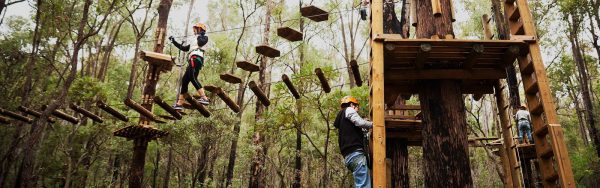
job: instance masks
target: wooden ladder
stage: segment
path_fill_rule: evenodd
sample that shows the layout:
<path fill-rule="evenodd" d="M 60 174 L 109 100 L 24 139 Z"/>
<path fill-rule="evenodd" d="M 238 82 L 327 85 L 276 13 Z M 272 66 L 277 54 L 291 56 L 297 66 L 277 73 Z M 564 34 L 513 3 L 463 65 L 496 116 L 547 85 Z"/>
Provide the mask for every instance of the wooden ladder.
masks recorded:
<path fill-rule="evenodd" d="M 548 80 L 542 59 L 536 31 L 527 0 L 506 0 L 504 9 L 506 18 L 510 26 L 511 39 L 519 39 L 528 42 L 528 49 L 518 57 L 518 61 L 526 97 L 527 105 L 530 110 L 533 127 L 536 153 L 539 164 L 542 181 L 544 187 L 575 187 L 571 164 L 564 139 L 563 132 L 558 120 L 551 92 L 548 85 Z"/>

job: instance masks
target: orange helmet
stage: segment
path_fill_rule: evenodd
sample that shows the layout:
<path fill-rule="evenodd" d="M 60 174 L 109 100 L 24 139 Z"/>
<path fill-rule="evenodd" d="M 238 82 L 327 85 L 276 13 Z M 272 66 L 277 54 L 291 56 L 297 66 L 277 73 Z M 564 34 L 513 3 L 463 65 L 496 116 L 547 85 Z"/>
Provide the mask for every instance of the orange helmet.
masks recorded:
<path fill-rule="evenodd" d="M 342 98 L 341 101 L 341 105 L 348 103 L 353 103 L 358 105 L 359 103 L 357 99 L 355 97 L 351 96 L 346 96 Z"/>
<path fill-rule="evenodd" d="M 207 28 L 205 24 L 201 23 L 198 23 L 194 25 L 193 28 L 200 28 L 205 31 L 207 31 Z"/>

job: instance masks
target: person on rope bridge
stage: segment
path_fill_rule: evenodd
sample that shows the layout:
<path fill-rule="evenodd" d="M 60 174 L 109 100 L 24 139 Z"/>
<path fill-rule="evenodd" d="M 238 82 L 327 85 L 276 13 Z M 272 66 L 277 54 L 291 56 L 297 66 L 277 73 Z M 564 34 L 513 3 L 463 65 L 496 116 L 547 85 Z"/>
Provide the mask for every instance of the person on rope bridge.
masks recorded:
<path fill-rule="evenodd" d="M 371 188 L 371 178 L 368 169 L 368 164 L 363 139 L 365 130 L 371 129 L 373 125 L 372 123 L 360 117 L 358 113 L 359 108 L 359 104 L 357 99 L 351 96 L 346 96 L 341 99 L 341 108 L 335 120 L 334 125 L 338 130 L 338 141 L 341 153 L 344 157 L 344 162 L 346 167 L 351 170 L 354 178 L 355 187 L 360 188 Z"/>
<path fill-rule="evenodd" d="M 534 141 L 532 137 L 532 133 L 531 120 L 530 114 L 527 110 L 527 107 L 523 104 L 518 108 L 520 109 L 516 112 L 515 116 L 516 122 L 517 120 L 518 130 L 519 142 L 523 144 L 523 139 L 524 133 L 527 138 L 528 141 L 533 145 Z"/>
<path fill-rule="evenodd" d="M 205 49 L 203 47 L 208 43 L 208 38 L 206 35 L 206 24 L 198 23 L 193 26 L 193 30 L 196 36 L 196 41 L 192 41 L 187 44 L 184 40 L 180 45 L 171 35 L 169 39 L 176 47 L 182 51 L 188 52 L 188 65 L 181 81 L 181 91 L 176 104 L 174 107 L 177 110 L 181 110 L 183 109 L 182 105 L 185 100 L 184 98 L 184 94 L 188 93 L 188 86 L 190 82 L 197 90 L 197 92 L 200 97 L 198 100 L 199 103 L 206 105 L 210 102 L 206 95 L 201 83 L 197 79 L 199 72 L 202 68 L 204 64 L 205 59 L 204 58 Z M 196 44 L 192 46 L 190 44 Z"/>

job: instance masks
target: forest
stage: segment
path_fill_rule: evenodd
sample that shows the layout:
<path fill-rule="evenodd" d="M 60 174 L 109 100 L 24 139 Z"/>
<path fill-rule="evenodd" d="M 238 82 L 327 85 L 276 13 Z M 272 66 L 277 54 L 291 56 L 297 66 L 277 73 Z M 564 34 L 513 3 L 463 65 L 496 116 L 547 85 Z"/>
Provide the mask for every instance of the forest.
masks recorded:
<path fill-rule="evenodd" d="M 368 19 L 362 20 L 360 14 L 361 0 L 32 0 L 0 0 L 0 187 L 131 187 L 132 165 L 139 164 L 141 176 L 138 187 L 353 187 L 353 176 L 344 164 L 338 145 L 338 130 L 333 126 L 343 96 L 352 95 L 360 101 L 360 116 L 369 117 L 371 27 Z M 600 181 L 600 135 L 597 124 L 600 108 L 600 38 L 600 0 L 527 0 L 531 10 L 555 108 L 562 127 L 576 187 L 596 187 Z M 155 119 L 150 125 L 168 135 L 149 141 L 141 163 L 134 151 L 139 139 L 118 137 L 115 131 L 149 120 L 125 102 L 129 100 L 139 103 L 146 100 L 147 85 L 155 84 L 154 92 L 168 105 L 176 104 L 181 77 L 187 63 L 187 56 L 168 40 L 171 35 L 176 42 L 195 38 L 191 27 L 198 23 L 206 24 L 209 41 L 206 46 L 204 66 L 197 77 L 206 88 L 210 104 L 205 107 L 211 117 L 192 109 L 185 109 L 181 119 L 172 119 L 168 111 L 156 105 L 150 107 Z M 464 94 L 468 138 L 496 138 L 481 140 L 482 145 L 490 144 L 502 136 L 494 94 L 488 94 L 480 97 Z M 456 21 L 453 25 L 456 39 L 484 39 L 486 34 L 482 26 L 482 14 L 495 19 L 493 6 L 505 0 L 477 0 L 463 1 L 441 0 L 453 2 Z M 501 158 L 492 147 L 469 147 L 468 154 L 473 187 L 503 187 L 505 179 Z M 409 187 L 425 187 L 423 148 L 411 145 L 408 150 Z M 415 0 L 383 0 L 388 13 L 402 25 L 402 35 L 414 37 L 416 29 L 409 24 L 409 4 Z M 161 72 L 158 80 L 151 80 L 148 75 L 155 71 L 145 59 L 143 51 L 163 53 L 175 58 L 171 69 Z M 319 22 L 302 16 L 300 9 L 312 5 L 328 12 L 328 19 Z M 290 27 L 302 34 L 299 40 L 291 41 L 278 36 L 279 28 Z M 260 44 L 278 49 L 278 57 L 272 58 L 257 53 Z M 523 82 L 518 78 L 518 88 L 511 88 L 520 104 L 526 100 Z M 258 69 L 251 71 L 240 68 L 240 61 L 257 65 Z M 119 118 L 103 110 L 101 106 L 108 106 L 126 117 Z M 419 105 L 419 96 L 411 96 L 406 104 Z M 497 39 L 500 32 L 491 18 L 492 34 Z M 75 109 L 86 109 L 99 117 L 93 118 Z M 8 118 L 10 112 L 28 117 L 24 119 Z M 224 94 L 237 106 L 236 110 L 223 100 Z M 297 95 L 289 91 L 289 82 L 297 89 Z M 74 118 L 60 118 L 56 110 Z M 261 90 L 268 103 L 255 93 Z M 240 79 L 232 82 L 227 75 Z"/>

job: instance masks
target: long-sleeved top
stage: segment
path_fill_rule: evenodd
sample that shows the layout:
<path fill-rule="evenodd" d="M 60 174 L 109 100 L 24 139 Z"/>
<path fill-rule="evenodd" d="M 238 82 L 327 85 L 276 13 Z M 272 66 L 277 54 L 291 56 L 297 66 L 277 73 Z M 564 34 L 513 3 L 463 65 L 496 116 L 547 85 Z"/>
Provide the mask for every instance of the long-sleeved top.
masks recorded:
<path fill-rule="evenodd" d="M 531 122 L 530 113 L 526 110 L 518 110 L 515 115 L 515 119 L 518 121 L 526 120 L 530 122 Z"/>
<path fill-rule="evenodd" d="M 189 57 L 191 57 L 194 55 L 201 56 L 199 57 L 204 57 L 204 51 L 203 47 L 208 43 L 208 37 L 205 35 L 201 34 L 197 36 L 195 41 L 191 40 L 186 42 L 187 41 L 183 41 L 181 44 L 174 40 L 171 41 L 177 48 L 183 51 L 188 52 L 189 50 Z M 190 45 L 193 44 L 195 45 Z"/>
<path fill-rule="evenodd" d="M 364 139 L 362 128 L 366 128 L 368 129 L 372 127 L 372 123 L 361 118 L 355 110 L 349 107 L 345 109 L 340 110 L 333 125 L 338 129 L 338 142 L 342 155 L 346 156 L 353 152 L 364 148 L 363 137 Z"/>
<path fill-rule="evenodd" d="M 345 109 L 345 118 L 349 119 L 355 126 L 362 128 L 368 129 L 372 128 L 372 122 L 366 120 L 360 117 L 357 111 L 354 109 L 350 107 L 349 107 Z"/>

